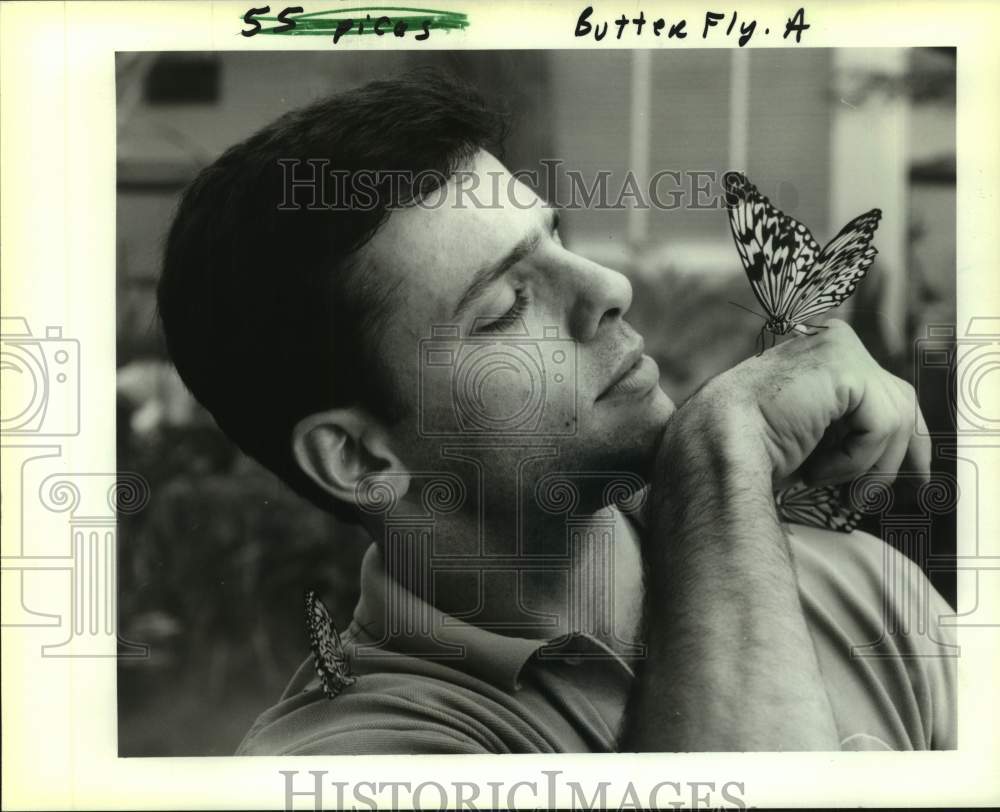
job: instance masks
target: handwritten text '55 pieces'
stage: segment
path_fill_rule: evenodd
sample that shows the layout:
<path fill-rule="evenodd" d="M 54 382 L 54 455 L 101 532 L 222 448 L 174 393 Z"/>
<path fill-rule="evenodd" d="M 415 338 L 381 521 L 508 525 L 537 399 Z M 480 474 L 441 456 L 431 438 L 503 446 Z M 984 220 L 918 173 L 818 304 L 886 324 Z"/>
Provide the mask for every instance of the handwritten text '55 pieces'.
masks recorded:
<path fill-rule="evenodd" d="M 464 30 L 470 24 L 467 15 L 461 12 L 396 6 L 355 7 L 306 12 L 303 6 L 285 7 L 274 16 L 270 16 L 271 6 L 265 6 L 247 9 L 241 20 L 250 27 L 239 31 L 245 38 L 258 35 L 329 36 L 335 46 L 346 35 L 372 35 L 379 37 L 403 38 L 412 35 L 417 42 L 429 39 L 432 30 Z"/>
<path fill-rule="evenodd" d="M 755 33 L 760 32 L 757 19 L 741 15 L 736 11 L 728 12 L 706 11 L 703 20 L 696 20 L 689 29 L 687 19 L 668 20 L 662 17 L 648 18 L 641 9 L 636 16 L 622 14 L 611 21 L 610 31 L 618 41 L 627 36 L 637 38 L 650 36 L 671 39 L 684 39 L 691 33 L 704 39 L 736 37 L 739 47 L 747 45 Z M 595 41 L 603 41 L 609 32 L 609 21 L 594 18 L 594 6 L 587 6 L 578 16 L 574 33 L 576 37 L 593 36 Z M 795 43 L 800 43 L 802 32 L 812 26 L 805 22 L 805 8 L 800 8 L 785 20 L 782 38 L 787 40 L 793 34 Z M 765 24 L 761 29 L 764 36 L 771 35 L 771 28 Z"/>

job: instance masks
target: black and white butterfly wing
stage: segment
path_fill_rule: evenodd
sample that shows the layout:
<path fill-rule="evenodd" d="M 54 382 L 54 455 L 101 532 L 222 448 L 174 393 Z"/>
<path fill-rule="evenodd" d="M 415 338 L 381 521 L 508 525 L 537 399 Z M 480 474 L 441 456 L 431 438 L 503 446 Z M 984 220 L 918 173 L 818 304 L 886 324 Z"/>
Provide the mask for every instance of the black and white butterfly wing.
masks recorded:
<path fill-rule="evenodd" d="M 740 172 L 728 172 L 724 177 L 725 198 L 729 214 L 729 220 L 735 243 L 753 292 L 770 319 L 781 318 L 787 314 L 795 299 L 797 292 L 821 254 L 821 248 L 806 226 L 778 209 Z"/>
<path fill-rule="evenodd" d="M 815 264 L 802 281 L 786 315 L 792 323 L 799 324 L 837 306 L 850 297 L 873 263 L 878 250 L 871 243 L 882 214 L 881 210 L 873 209 L 851 221 L 819 253 Z"/>
<path fill-rule="evenodd" d="M 355 682 L 355 678 L 350 675 L 349 663 L 338 633 L 334 626 L 332 619 L 324 604 L 315 591 L 310 589 L 306 591 L 305 598 L 306 621 L 315 668 L 325 695 L 330 699 L 334 699 L 342 690 Z"/>
<path fill-rule="evenodd" d="M 879 209 L 874 209 L 852 220 L 822 249 L 804 225 L 773 206 L 743 174 L 731 172 L 725 175 L 724 184 L 730 223 L 736 245 L 754 293 L 770 319 L 780 320 L 794 326 L 834 308 L 850 297 L 873 263 L 878 250 L 871 243 L 882 213 Z"/>
<path fill-rule="evenodd" d="M 776 505 L 782 521 L 847 533 L 852 532 L 861 520 L 861 514 L 857 511 L 842 497 L 841 490 L 838 486 L 811 487 L 800 484 L 778 491 L 775 496 Z"/>

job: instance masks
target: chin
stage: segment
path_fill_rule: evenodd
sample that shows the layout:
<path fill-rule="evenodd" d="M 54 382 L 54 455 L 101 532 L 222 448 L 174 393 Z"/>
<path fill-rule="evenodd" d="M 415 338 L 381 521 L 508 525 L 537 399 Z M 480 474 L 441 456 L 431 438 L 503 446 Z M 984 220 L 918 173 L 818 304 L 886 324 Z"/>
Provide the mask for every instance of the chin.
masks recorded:
<path fill-rule="evenodd" d="M 603 470 L 627 470 L 645 474 L 659 446 L 661 435 L 668 420 L 676 410 L 676 406 L 658 386 L 645 400 L 641 408 L 620 408 L 604 414 L 596 421 L 588 444 L 592 453 L 603 459 Z"/>
<path fill-rule="evenodd" d="M 627 435 L 640 434 L 644 435 L 650 431 L 661 432 L 670 416 L 677 410 L 675 404 L 660 387 L 656 386 L 653 390 L 633 399 L 624 399 L 609 403 L 595 402 L 594 417 L 595 424 L 611 436 L 620 433 Z"/>

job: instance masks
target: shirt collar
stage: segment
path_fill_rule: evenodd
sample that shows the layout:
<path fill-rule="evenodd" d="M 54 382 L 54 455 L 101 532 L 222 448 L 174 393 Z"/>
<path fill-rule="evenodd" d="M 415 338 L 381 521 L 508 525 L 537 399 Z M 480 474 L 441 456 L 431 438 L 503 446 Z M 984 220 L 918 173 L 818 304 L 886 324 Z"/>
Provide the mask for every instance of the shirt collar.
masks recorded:
<path fill-rule="evenodd" d="M 377 544 L 372 543 L 362 560 L 360 598 L 354 613 L 353 657 L 363 659 L 377 655 L 381 650 L 439 661 L 508 691 L 517 690 L 522 670 L 531 658 L 538 654 L 541 662 L 552 659 L 586 657 L 617 661 L 630 677 L 632 669 L 605 644 L 588 634 L 576 632 L 549 639 L 531 639 L 498 634 L 468 623 L 440 611 L 387 575 L 383 554 Z"/>

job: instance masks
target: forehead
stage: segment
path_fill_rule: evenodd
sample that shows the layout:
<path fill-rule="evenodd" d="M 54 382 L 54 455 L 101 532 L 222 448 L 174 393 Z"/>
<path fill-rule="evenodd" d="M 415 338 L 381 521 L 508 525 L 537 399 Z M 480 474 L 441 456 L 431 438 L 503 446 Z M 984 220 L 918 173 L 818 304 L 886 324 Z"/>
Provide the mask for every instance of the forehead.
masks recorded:
<path fill-rule="evenodd" d="M 468 165 L 454 175 L 446 185 L 431 193 L 421 204 L 393 212 L 363 251 L 368 264 L 380 274 L 390 276 L 398 302 L 408 309 L 426 310 L 436 318 L 455 303 L 476 270 L 500 259 L 522 239 L 544 222 L 544 202 L 525 184 L 516 178 L 490 153 L 481 150 Z"/>

